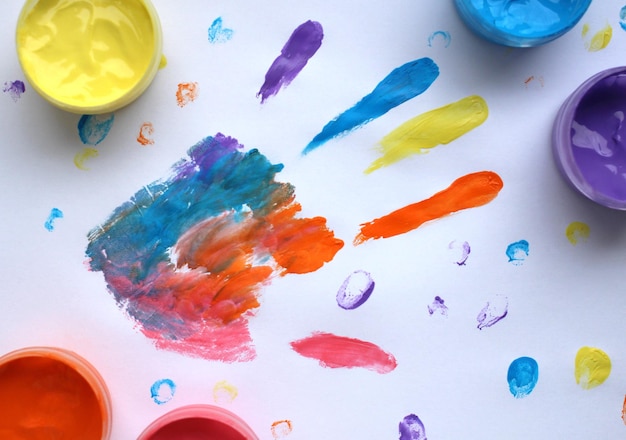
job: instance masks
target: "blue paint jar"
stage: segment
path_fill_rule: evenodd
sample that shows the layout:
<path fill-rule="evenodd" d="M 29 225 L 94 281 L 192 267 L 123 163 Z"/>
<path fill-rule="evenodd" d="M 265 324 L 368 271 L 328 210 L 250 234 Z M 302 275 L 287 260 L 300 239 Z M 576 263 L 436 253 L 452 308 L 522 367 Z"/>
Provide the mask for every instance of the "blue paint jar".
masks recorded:
<path fill-rule="evenodd" d="M 455 0 L 457 11 L 464 22 L 471 30 L 480 36 L 494 43 L 512 47 L 531 47 L 541 45 L 560 37 L 576 25 L 591 4 L 591 0 Z"/>

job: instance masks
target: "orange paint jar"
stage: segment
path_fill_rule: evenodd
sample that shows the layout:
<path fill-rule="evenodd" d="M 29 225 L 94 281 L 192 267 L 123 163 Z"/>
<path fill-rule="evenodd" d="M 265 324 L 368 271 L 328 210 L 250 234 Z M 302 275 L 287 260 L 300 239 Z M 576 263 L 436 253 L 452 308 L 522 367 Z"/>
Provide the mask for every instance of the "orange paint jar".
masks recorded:
<path fill-rule="evenodd" d="M 46 347 L 32 347 L 14 351 L 0 357 L 0 439 L 41 440 L 45 439 L 72 440 L 109 440 L 111 431 L 111 406 L 109 394 L 103 379 L 93 366 L 75 353 L 62 349 Z"/>

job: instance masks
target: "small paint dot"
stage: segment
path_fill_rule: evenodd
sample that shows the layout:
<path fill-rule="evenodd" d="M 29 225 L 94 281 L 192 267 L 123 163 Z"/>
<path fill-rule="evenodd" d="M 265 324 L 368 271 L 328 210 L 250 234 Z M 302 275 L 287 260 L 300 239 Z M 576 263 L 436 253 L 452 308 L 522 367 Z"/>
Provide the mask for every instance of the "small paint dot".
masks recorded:
<path fill-rule="evenodd" d="M 160 405 L 164 404 L 170 401 L 174 396 L 176 390 L 176 386 L 174 382 L 170 379 L 162 379 L 157 381 L 152 385 L 150 390 L 151 394 L 151 398 L 155 401 L 154 402 Z"/>
<path fill-rule="evenodd" d="M 527 357 L 522 357 L 515 359 L 510 365 L 507 374 L 507 380 L 509 385 L 509 389 L 512 395 L 516 398 L 523 398 L 529 395 L 533 390 L 537 384 L 539 372 L 537 363 L 533 358 Z"/>
<path fill-rule="evenodd" d="M 272 423 L 271 428 L 272 435 L 274 439 L 278 439 L 283 438 L 289 435 L 293 430 L 293 426 L 291 420 L 280 420 Z"/>
<path fill-rule="evenodd" d="M 180 83 L 177 90 L 176 95 L 177 103 L 181 108 L 188 104 L 196 99 L 198 95 L 198 82 L 191 82 L 189 83 Z"/>
<path fill-rule="evenodd" d="M 52 208 L 50 213 L 47 219 L 44 224 L 44 226 L 47 230 L 51 232 L 53 231 L 55 226 L 54 224 L 56 219 L 63 218 L 63 213 L 60 209 L 56 208 Z"/>
<path fill-rule="evenodd" d="M 451 36 L 449 32 L 440 30 L 434 32 L 429 36 L 428 41 L 428 45 L 429 47 L 433 47 L 434 43 L 440 40 L 445 48 L 449 47 L 449 46 L 451 42 Z"/>
<path fill-rule="evenodd" d="M 612 28 L 608 23 L 606 26 L 595 33 L 590 39 L 586 39 L 584 44 L 586 49 L 590 52 L 596 52 L 601 50 L 607 47 L 610 42 L 612 38 Z M 582 34 L 583 38 L 587 37 L 590 30 L 589 25 L 585 24 L 582 30 Z"/>
<path fill-rule="evenodd" d="M 427 440 L 425 429 L 424 425 L 417 415 L 411 414 L 405 417 L 399 424 L 400 440 Z"/>
<path fill-rule="evenodd" d="M 14 102 L 17 102 L 23 93 L 25 93 L 25 84 L 19 80 L 14 81 L 9 81 L 5 82 L 3 88 L 3 92 L 9 95 Z"/>
<path fill-rule="evenodd" d="M 232 29 L 224 28 L 223 25 L 223 21 L 222 17 L 218 17 L 212 23 L 208 30 L 208 38 L 209 42 L 213 44 L 218 43 L 224 43 L 232 39 L 234 32 Z"/>
<path fill-rule="evenodd" d="M 162 69 L 166 67 L 168 63 L 168 61 L 165 55 L 163 54 L 162 53 L 158 69 Z"/>
<path fill-rule="evenodd" d="M 508 262 L 512 263 L 514 265 L 522 265 L 525 260 L 529 254 L 529 243 L 525 240 L 521 240 L 507 245 L 506 254 L 508 258 Z"/>
<path fill-rule="evenodd" d="M 574 371 L 576 382 L 582 388 L 587 390 L 598 386 L 605 382 L 611 372 L 611 361 L 609 357 L 605 352 L 598 348 L 590 347 L 582 347 L 577 353 L 575 359 L 575 371 Z"/>
<path fill-rule="evenodd" d="M 216 403 L 224 404 L 227 403 L 232 403 L 238 395 L 238 391 L 236 387 L 226 381 L 221 381 L 216 383 L 213 389 L 213 398 Z"/>
<path fill-rule="evenodd" d="M 82 115 L 77 126 L 80 139 L 84 144 L 93 146 L 97 145 L 104 140 L 111 130 L 114 120 L 114 114 L 110 114 L 106 115 Z"/>
<path fill-rule="evenodd" d="M 74 163 L 77 168 L 83 170 L 88 170 L 89 168 L 85 166 L 85 162 L 90 159 L 98 156 L 99 153 L 97 149 L 91 148 L 85 148 L 74 156 Z"/>
<path fill-rule="evenodd" d="M 137 139 L 140 144 L 145 146 L 154 144 L 154 140 L 152 138 L 153 132 L 154 134 L 154 129 L 153 124 L 149 122 L 146 122 L 141 125 Z"/>
<path fill-rule="evenodd" d="M 572 245 L 576 245 L 581 240 L 586 241 L 590 234 L 590 227 L 585 223 L 576 221 L 571 223 L 567 227 L 565 233 L 568 240 Z"/>

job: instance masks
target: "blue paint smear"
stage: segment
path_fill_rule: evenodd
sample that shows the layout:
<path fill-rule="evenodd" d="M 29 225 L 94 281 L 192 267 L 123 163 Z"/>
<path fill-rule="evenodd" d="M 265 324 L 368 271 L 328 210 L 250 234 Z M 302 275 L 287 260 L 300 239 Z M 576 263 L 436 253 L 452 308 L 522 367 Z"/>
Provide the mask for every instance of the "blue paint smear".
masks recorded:
<path fill-rule="evenodd" d="M 515 398 L 524 398 L 532 392 L 537 383 L 539 374 L 538 371 L 538 364 L 533 358 L 527 357 L 520 357 L 512 362 L 509 367 L 507 375 L 507 379 L 510 391 Z"/>
<path fill-rule="evenodd" d="M 170 379 L 162 379 L 157 381 L 152 385 L 150 390 L 151 394 L 151 398 L 159 405 L 165 404 L 171 400 L 174 396 L 176 390 L 176 386 L 174 382 Z"/>
<path fill-rule="evenodd" d="M 405 417 L 399 424 L 400 440 L 427 440 L 425 429 L 424 425 L 417 415 L 411 414 Z"/>
<path fill-rule="evenodd" d="M 509 262 L 515 265 L 521 265 L 529 255 L 529 245 L 528 241 L 524 240 L 520 240 L 520 241 L 509 244 L 506 250 L 506 254 Z"/>
<path fill-rule="evenodd" d="M 232 39 L 234 32 L 232 29 L 224 28 L 223 25 L 223 21 L 222 17 L 217 17 L 212 23 L 208 30 L 208 38 L 209 42 L 213 44 L 220 43 L 224 43 Z"/>
<path fill-rule="evenodd" d="M 395 69 L 380 82 L 371 93 L 363 98 L 351 108 L 347 110 L 325 125 L 322 130 L 303 150 L 303 154 L 307 154 L 337 136 L 344 135 L 353 130 L 360 127 L 385 114 L 394 108 L 426 91 L 439 75 L 439 69 L 436 63 L 430 58 L 421 58 L 405 64 Z"/>
<path fill-rule="evenodd" d="M 623 30 L 626 30 L 626 6 L 624 6 L 620 11 L 620 25 Z"/>
<path fill-rule="evenodd" d="M 82 115 L 78 123 L 78 131 L 81 141 L 87 145 L 97 145 L 105 139 L 112 127 L 114 120 L 114 114 L 110 114 L 108 115 Z"/>
<path fill-rule="evenodd" d="M 436 31 L 431 34 L 428 39 L 428 47 L 432 47 L 436 39 L 442 39 L 445 48 L 449 47 L 449 46 L 451 42 L 451 36 L 448 31 L 443 31 L 439 30 L 441 31 Z"/>
<path fill-rule="evenodd" d="M 54 221 L 59 218 L 63 218 L 63 213 L 60 209 L 56 208 L 52 208 L 50 213 L 47 219 L 44 224 L 44 227 L 50 232 L 54 230 Z"/>

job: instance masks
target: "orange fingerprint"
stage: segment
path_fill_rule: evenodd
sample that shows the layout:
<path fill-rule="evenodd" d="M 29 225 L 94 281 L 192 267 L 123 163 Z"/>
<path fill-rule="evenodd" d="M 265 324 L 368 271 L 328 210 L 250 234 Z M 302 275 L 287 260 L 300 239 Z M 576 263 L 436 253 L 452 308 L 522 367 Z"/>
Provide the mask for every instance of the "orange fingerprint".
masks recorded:
<path fill-rule="evenodd" d="M 271 429 L 274 439 L 277 439 L 285 437 L 291 433 L 293 428 L 292 427 L 292 422 L 289 420 L 280 420 L 272 423 Z"/>
<path fill-rule="evenodd" d="M 197 98 L 198 94 L 198 85 L 196 81 L 191 83 L 180 83 L 177 90 L 176 95 L 177 102 L 180 107 L 183 107 Z"/>
<path fill-rule="evenodd" d="M 140 144 L 145 146 L 147 145 L 154 144 L 154 141 L 151 136 L 154 132 L 153 124 L 149 122 L 146 122 L 141 125 L 139 133 L 137 140 Z"/>
<path fill-rule="evenodd" d="M 384 216 L 361 225 L 361 231 L 353 240 L 354 245 L 358 245 L 370 239 L 386 238 L 402 234 L 417 228 L 426 222 L 440 218 L 461 210 L 485 205 L 495 198 L 503 186 L 502 179 L 496 173 L 489 171 L 483 171 L 463 176 L 454 181 L 450 186 L 427 199 L 401 208 Z"/>

